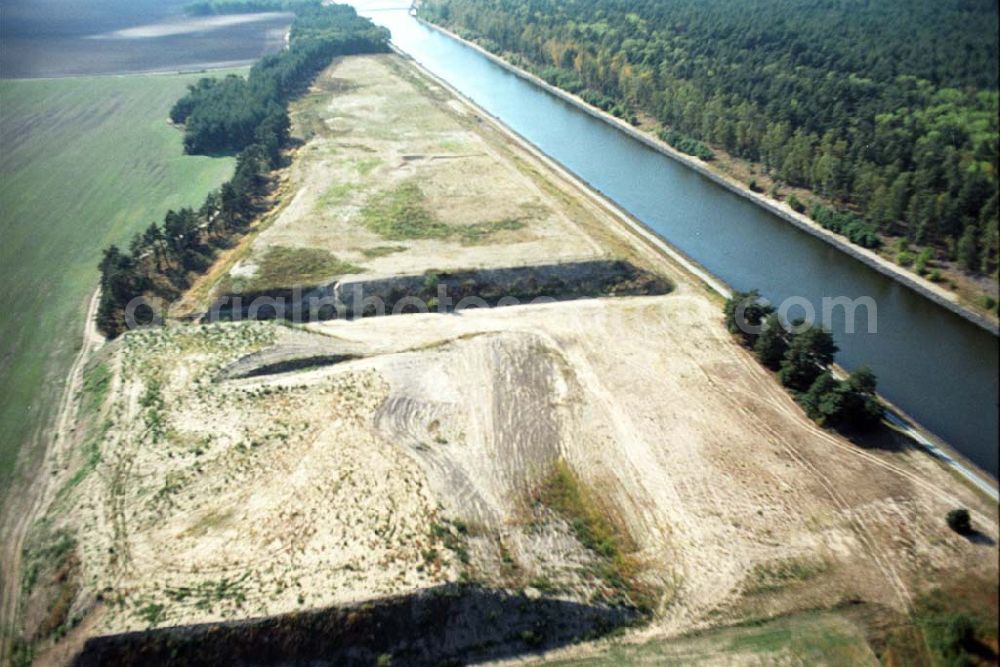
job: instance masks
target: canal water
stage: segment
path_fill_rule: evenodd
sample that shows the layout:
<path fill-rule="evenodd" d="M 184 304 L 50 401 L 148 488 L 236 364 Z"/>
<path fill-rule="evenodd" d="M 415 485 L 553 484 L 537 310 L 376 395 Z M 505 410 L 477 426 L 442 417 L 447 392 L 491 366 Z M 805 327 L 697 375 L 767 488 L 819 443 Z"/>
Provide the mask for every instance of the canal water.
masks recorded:
<path fill-rule="evenodd" d="M 854 333 L 848 333 L 843 308 L 836 308 L 829 325 L 841 350 L 837 360 L 849 370 L 865 363 L 876 372 L 882 394 L 996 478 L 998 462 L 998 338 L 625 134 L 513 74 L 464 44 L 417 22 L 403 10 L 379 9 L 379 2 L 355 2 L 357 9 L 391 30 L 396 45 L 644 223 L 649 228 L 738 290 L 756 288 L 775 304 L 793 296 L 806 299 L 820 316 L 824 298 L 871 298 L 877 306 L 876 332 L 869 332 L 866 311 L 859 308 Z M 789 316 L 802 315 L 802 306 L 789 310 Z"/>

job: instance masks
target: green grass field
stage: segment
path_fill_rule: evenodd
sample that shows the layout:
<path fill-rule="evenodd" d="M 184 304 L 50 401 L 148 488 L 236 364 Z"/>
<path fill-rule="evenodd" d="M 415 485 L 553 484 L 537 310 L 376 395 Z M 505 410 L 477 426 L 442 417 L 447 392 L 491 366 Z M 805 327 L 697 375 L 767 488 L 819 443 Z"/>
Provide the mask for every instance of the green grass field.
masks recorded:
<path fill-rule="evenodd" d="M 558 659 L 545 662 L 552 667 L 621 667 L 641 665 L 673 666 L 700 665 L 782 665 L 808 667 L 819 665 L 834 667 L 878 666 L 879 662 L 867 643 L 861 628 L 835 612 L 807 612 L 798 615 L 771 620 L 763 623 L 710 630 L 700 634 L 665 641 L 659 640 L 636 644 L 614 644 L 597 650 L 589 657 Z"/>
<path fill-rule="evenodd" d="M 20 448 L 35 441 L 58 403 L 65 376 L 80 342 L 87 298 L 97 284 L 100 251 L 110 243 L 127 244 L 133 233 L 162 218 L 167 209 L 200 204 L 206 194 L 230 176 L 234 160 L 184 156 L 181 132 L 167 124 L 168 109 L 201 74 L 186 75 L 148 75 L 0 82 L 0 312 L 0 490 L 9 487 Z"/>

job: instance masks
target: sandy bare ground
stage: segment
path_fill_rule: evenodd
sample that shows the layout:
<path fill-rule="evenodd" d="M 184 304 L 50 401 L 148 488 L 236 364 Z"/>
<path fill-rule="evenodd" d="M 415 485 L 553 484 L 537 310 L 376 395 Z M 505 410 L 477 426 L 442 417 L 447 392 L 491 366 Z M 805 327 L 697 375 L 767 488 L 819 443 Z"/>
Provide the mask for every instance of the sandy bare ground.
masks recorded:
<path fill-rule="evenodd" d="M 554 359 L 559 372 L 550 383 L 550 401 L 541 415 L 528 411 L 511 424 L 491 422 L 494 432 L 485 436 L 487 452 L 454 449 L 464 475 L 482 465 L 478 481 L 463 483 L 484 489 L 470 502 L 471 493 L 439 481 L 444 494 L 458 500 L 469 520 L 510 517 L 511 509 L 488 499 L 512 497 L 503 464 L 512 460 L 522 476 L 530 478 L 531 462 L 546 450 L 556 429 L 560 454 L 596 488 L 605 489 L 640 542 L 652 571 L 678 586 L 664 611 L 664 627 L 681 629 L 762 604 L 772 612 L 786 604 L 824 604 L 854 596 L 905 609 L 924 574 L 963 562 L 987 578 L 996 575 L 995 549 L 951 536 L 940 518 L 949 507 L 965 505 L 978 508 L 977 522 L 991 538 L 996 538 L 996 509 L 917 450 L 889 454 L 860 448 L 815 427 L 752 358 L 732 345 L 710 302 L 695 294 L 537 306 L 450 316 L 417 316 L 321 325 L 322 331 L 360 341 L 396 336 L 430 345 L 426 335 L 452 341 L 421 365 L 383 371 L 392 386 L 381 423 L 391 441 L 410 444 L 428 439 L 423 423 L 438 423 L 442 431 L 467 434 L 485 431 L 474 406 L 493 405 L 498 383 L 484 382 L 474 365 L 501 355 Z M 814 562 L 822 572 L 783 602 L 746 596 L 755 567 L 792 559 Z M 454 479 L 435 455 L 416 449 L 432 479 Z M 511 443 L 500 439 L 510 429 L 518 435 Z M 534 383 L 517 381 L 520 392 L 529 391 Z M 515 373 L 516 361 L 504 362 Z"/>
<path fill-rule="evenodd" d="M 68 449 L 97 448 L 84 475 L 77 456 L 54 475 L 28 557 L 37 564 L 48 534 L 72 533 L 72 587 L 40 585 L 22 602 L 29 628 L 52 615 L 51 591 L 70 591 L 64 617 L 80 620 L 68 643 L 92 634 L 280 613 L 414 591 L 448 581 L 471 580 L 506 589 L 546 589 L 569 600 L 592 601 L 605 587 L 594 574 L 595 557 L 564 520 L 535 503 L 537 488 L 560 461 L 577 475 L 602 511 L 626 536 L 642 580 L 656 592 L 655 617 L 646 634 L 667 635 L 860 599 L 903 611 L 933 582 L 963 572 L 997 580 L 997 507 L 934 460 L 886 435 L 881 447 L 862 448 L 813 425 L 781 387 L 724 331 L 718 298 L 557 173 L 393 56 L 341 59 L 296 110 L 296 129 L 307 139 L 290 171 L 295 195 L 270 226 L 244 246 L 228 281 L 259 279 L 271 248 L 324 249 L 343 262 L 380 274 L 622 256 L 673 279 L 678 289 L 666 296 L 606 298 L 440 315 L 410 315 L 318 323 L 302 328 L 266 323 L 191 326 L 130 333 L 105 354 L 112 378 L 98 417 L 64 430 Z M 371 228 L 364 211 L 386 193 L 412 183 L 421 190 L 423 206 L 445 230 L 433 238 L 388 238 Z M 984 540 L 969 541 L 948 531 L 942 516 L 958 506 L 969 507 Z M 522 223 L 470 237 L 461 228 L 513 217 Z M 269 277 L 295 278 L 298 264 Z"/>
<path fill-rule="evenodd" d="M 102 602 L 96 633 L 278 613 L 402 593 L 467 576 L 503 588 L 545 578 L 567 596 L 587 600 L 597 584 L 587 578 L 588 552 L 557 522 L 539 526 L 529 514 L 530 493 L 558 459 L 566 460 L 633 536 L 645 576 L 662 590 L 655 629 L 671 634 L 860 598 L 904 610 L 932 573 L 962 568 L 995 578 L 997 549 L 953 535 L 941 519 L 952 506 L 972 506 L 976 524 L 995 541 L 996 509 L 916 450 L 890 453 L 865 450 L 816 428 L 751 357 L 732 344 L 709 300 L 692 293 L 656 297 L 594 300 L 445 315 L 413 315 L 312 325 L 313 335 L 272 324 L 217 325 L 128 335 L 116 358 L 118 382 L 109 403 L 113 425 L 103 437 L 101 465 L 82 483 L 70 520 L 82 530 L 80 611 Z M 259 352 L 289 348 L 310 352 L 348 350 L 360 359 L 293 372 L 221 379 L 231 365 Z M 465 565 L 435 527 L 470 526 L 462 547 L 472 556 Z M 791 563 L 802 573 L 772 586 L 765 573 Z M 500 575 L 503 552 L 516 564 L 517 576 Z"/>

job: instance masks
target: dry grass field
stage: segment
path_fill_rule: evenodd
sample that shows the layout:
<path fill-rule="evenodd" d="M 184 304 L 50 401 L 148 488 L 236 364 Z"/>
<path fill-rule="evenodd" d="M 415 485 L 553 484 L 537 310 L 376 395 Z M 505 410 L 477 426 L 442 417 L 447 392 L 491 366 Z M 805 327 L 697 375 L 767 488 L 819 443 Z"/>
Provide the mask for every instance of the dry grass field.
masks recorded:
<path fill-rule="evenodd" d="M 294 116 L 296 134 L 307 139 L 288 174 L 293 197 L 238 261 L 220 287 L 223 292 L 238 288 L 247 291 L 309 283 L 347 273 L 395 274 L 480 267 L 501 267 L 607 255 L 611 251 L 598 245 L 531 175 L 519 167 L 502 137 L 479 131 L 481 122 L 469 108 L 451 101 L 446 92 L 422 79 L 394 56 L 346 59 L 320 76 L 311 94 L 297 105 Z"/>

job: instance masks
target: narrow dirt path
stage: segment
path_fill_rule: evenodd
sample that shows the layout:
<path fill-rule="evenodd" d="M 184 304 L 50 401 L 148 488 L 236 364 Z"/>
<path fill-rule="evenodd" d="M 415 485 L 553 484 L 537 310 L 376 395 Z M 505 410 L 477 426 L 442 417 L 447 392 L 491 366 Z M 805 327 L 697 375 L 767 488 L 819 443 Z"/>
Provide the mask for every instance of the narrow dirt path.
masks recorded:
<path fill-rule="evenodd" d="M 19 590 L 22 549 L 26 534 L 40 512 L 45 506 L 52 490 L 47 473 L 54 459 L 66 447 L 68 434 L 76 418 L 77 408 L 77 399 L 83 380 L 83 371 L 92 354 L 104 344 L 104 339 L 96 329 L 96 315 L 100 294 L 99 288 L 93 294 L 88 305 L 83 334 L 83 343 L 67 376 L 55 421 L 44 438 L 48 441 L 43 458 L 37 469 L 38 478 L 18 495 L 9 498 L 5 511 L 9 518 L 0 553 L 0 662 L 6 661 L 14 636 Z"/>

